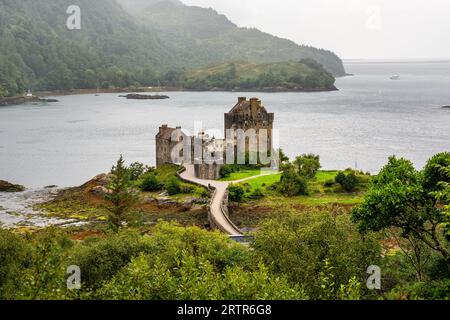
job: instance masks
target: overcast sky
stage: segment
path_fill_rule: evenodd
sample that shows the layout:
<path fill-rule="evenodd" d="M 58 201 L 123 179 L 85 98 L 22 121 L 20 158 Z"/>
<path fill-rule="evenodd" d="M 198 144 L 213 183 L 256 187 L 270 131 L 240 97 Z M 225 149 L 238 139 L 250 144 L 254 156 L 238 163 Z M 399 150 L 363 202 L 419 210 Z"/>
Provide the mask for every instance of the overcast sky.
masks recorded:
<path fill-rule="evenodd" d="M 228 18 L 239 26 L 254 27 L 266 32 L 282 37 L 290 39 L 298 43 L 311 45 L 332 50 L 345 59 L 405 59 L 450 59 L 450 0 L 444 0 L 181 0 L 186 4 L 213 8 L 219 12 L 225 14 Z"/>

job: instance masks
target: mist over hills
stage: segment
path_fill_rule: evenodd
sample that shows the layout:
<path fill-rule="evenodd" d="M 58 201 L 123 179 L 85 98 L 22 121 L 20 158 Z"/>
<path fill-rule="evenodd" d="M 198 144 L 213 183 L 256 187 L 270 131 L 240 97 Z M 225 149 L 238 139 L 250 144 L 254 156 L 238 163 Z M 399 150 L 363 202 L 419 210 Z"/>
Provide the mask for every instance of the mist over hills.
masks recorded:
<path fill-rule="evenodd" d="M 204 63 L 219 63 L 229 61 L 244 60 L 257 63 L 276 62 L 292 60 L 298 61 L 305 58 L 311 58 L 322 64 L 330 72 L 336 76 L 344 76 L 345 72 L 341 59 L 330 51 L 297 44 L 292 41 L 267 34 L 254 28 L 239 28 L 224 15 L 218 13 L 212 9 L 184 5 L 181 1 L 175 0 L 116 0 L 131 14 L 151 27 L 157 30 L 160 37 L 165 39 L 177 49 L 185 51 L 194 61 L 198 60 Z"/>

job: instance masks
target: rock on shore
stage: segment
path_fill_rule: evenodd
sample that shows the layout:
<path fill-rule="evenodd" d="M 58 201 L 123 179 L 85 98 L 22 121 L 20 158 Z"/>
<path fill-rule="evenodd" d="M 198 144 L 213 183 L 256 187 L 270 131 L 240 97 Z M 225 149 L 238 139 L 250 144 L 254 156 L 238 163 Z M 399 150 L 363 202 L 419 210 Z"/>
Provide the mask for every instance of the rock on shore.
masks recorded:
<path fill-rule="evenodd" d="M 25 191 L 25 187 L 20 185 L 10 183 L 6 181 L 0 180 L 0 192 L 20 192 Z"/>

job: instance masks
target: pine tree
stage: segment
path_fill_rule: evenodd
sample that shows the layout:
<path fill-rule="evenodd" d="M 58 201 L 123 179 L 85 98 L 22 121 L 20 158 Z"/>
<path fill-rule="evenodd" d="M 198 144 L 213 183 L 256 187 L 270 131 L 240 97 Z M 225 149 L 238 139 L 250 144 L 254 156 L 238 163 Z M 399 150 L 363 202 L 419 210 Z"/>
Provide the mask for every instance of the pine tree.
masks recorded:
<path fill-rule="evenodd" d="M 110 182 L 107 187 L 109 193 L 104 197 L 112 204 L 107 208 L 110 211 L 109 220 L 113 229 L 117 232 L 123 224 L 130 209 L 132 209 L 139 199 L 138 194 L 131 182 L 128 169 L 125 166 L 122 154 L 116 164 L 111 171 L 112 177 Z"/>

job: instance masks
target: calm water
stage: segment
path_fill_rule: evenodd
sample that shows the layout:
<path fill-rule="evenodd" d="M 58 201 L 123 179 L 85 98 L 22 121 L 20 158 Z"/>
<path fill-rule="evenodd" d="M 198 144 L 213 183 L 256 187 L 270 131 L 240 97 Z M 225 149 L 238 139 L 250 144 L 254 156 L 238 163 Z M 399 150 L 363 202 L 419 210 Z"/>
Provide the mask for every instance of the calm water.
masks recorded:
<path fill-rule="evenodd" d="M 122 152 L 128 162 L 139 161 L 153 165 L 155 161 L 154 138 L 160 124 L 166 123 L 172 126 L 180 125 L 193 132 L 194 121 L 202 121 L 206 129 L 211 128 L 223 129 L 223 113 L 231 109 L 239 95 L 259 96 L 268 110 L 275 113 L 277 127 L 280 131 L 280 144 L 290 156 L 310 152 L 320 154 L 325 169 L 342 169 L 355 166 L 366 171 L 377 172 L 386 162 L 388 156 L 394 154 L 411 159 L 417 167 L 423 166 L 427 158 L 438 152 L 450 149 L 450 109 L 442 109 L 441 106 L 450 105 L 450 63 L 347 63 L 347 71 L 356 76 L 338 79 L 337 84 L 341 91 L 321 93 L 188 93 L 182 92 L 168 93 L 172 99 L 157 101 L 137 101 L 118 98 L 118 94 L 87 95 L 59 97 L 60 103 L 50 104 L 0 107 L 0 179 L 35 187 L 50 185 L 66 186 L 79 185 L 99 173 L 107 171 Z M 401 75 L 401 81 L 393 81 L 388 78 L 395 74 Z"/>

